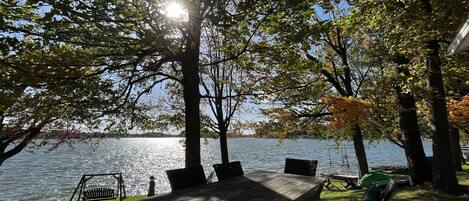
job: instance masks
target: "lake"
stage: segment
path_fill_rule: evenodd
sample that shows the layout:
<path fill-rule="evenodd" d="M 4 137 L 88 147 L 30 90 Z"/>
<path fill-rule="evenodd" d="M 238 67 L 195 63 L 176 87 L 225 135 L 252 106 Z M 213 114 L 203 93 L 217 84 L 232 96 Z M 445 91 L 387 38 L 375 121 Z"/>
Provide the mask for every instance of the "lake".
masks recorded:
<path fill-rule="evenodd" d="M 150 175 L 155 177 L 157 194 L 170 191 L 170 187 L 166 177 L 165 170 L 184 167 L 184 148 L 180 138 L 124 138 L 122 139 L 103 139 L 96 143 L 82 143 L 74 144 L 72 148 L 65 145 L 54 151 L 48 152 L 46 148 L 42 150 L 32 149 L 25 151 L 4 162 L 0 169 L 0 201 L 21 200 L 68 200 L 83 174 L 114 172 L 122 172 L 127 195 L 146 194 Z M 280 143 L 277 139 L 238 138 L 228 140 L 230 160 L 240 160 L 245 172 L 261 170 L 283 171 L 285 157 L 319 160 L 317 174 L 333 172 L 358 172 L 352 142 L 342 142 L 339 149 L 334 141 L 306 139 L 292 140 L 285 140 Z M 367 155 L 370 167 L 381 165 L 406 165 L 404 152 L 401 148 L 387 141 L 365 143 Z M 213 171 L 212 164 L 220 162 L 219 145 L 217 140 L 202 140 L 201 152 L 202 162 L 207 175 Z M 97 178 L 89 182 L 88 186 L 110 187 L 115 184 L 113 179 Z M 431 155 L 431 141 L 424 141 L 424 147 L 427 155 Z"/>

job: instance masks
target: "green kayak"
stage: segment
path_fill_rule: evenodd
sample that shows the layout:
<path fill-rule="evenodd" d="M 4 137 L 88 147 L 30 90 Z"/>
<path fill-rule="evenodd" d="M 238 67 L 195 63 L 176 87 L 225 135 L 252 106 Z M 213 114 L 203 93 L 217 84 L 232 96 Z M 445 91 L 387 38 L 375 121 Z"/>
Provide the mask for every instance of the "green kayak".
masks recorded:
<path fill-rule="evenodd" d="M 387 173 L 380 171 L 374 171 L 376 172 L 371 172 L 366 174 L 358 181 L 357 185 L 364 188 L 368 188 L 374 184 L 381 183 L 386 183 L 389 181 L 390 177 L 391 176 Z"/>

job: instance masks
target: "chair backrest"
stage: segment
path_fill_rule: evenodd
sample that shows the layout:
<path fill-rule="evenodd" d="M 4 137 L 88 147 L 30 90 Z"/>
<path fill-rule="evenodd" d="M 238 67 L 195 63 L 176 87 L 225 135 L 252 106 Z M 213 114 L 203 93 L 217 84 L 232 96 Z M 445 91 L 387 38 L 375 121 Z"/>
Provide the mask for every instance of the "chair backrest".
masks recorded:
<path fill-rule="evenodd" d="M 379 187 L 375 186 L 370 186 L 370 188 L 369 186 L 363 195 L 362 200 L 363 201 L 381 201 L 381 189 Z"/>
<path fill-rule="evenodd" d="M 381 195 L 382 201 L 386 201 L 390 200 L 392 193 L 395 189 L 397 187 L 397 183 L 395 179 L 394 178 L 390 178 L 390 179 Z"/>
<path fill-rule="evenodd" d="M 197 166 L 195 167 L 185 168 L 179 169 L 167 170 L 166 173 L 168 177 L 172 190 L 173 191 L 179 190 L 194 186 L 200 185 L 207 184 L 207 182 L 204 171 L 202 166 Z"/>
<path fill-rule="evenodd" d="M 284 173 L 301 175 L 310 176 L 315 176 L 317 166 L 318 162 L 317 160 L 304 160 L 296 159 L 286 158 L 285 165 Z"/>
<path fill-rule="evenodd" d="M 244 174 L 240 161 L 236 161 L 232 162 L 224 164 L 214 164 L 213 167 L 215 170 L 215 172 L 219 181 L 225 180 L 225 179 L 238 176 L 244 175 Z"/>

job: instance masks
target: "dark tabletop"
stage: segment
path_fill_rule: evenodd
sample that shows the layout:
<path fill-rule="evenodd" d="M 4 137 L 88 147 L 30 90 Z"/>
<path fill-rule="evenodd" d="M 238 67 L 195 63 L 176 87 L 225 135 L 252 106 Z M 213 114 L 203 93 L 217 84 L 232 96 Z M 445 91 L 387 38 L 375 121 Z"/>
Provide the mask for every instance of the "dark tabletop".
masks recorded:
<path fill-rule="evenodd" d="M 144 201 L 231 201 L 276 201 L 293 200 L 297 201 L 304 200 L 314 200 L 318 199 L 325 179 L 324 178 L 305 176 L 287 174 L 265 171 L 257 171 L 240 176 L 228 179 L 223 181 L 210 184 L 193 187 L 186 189 L 158 195 L 144 199 Z"/>

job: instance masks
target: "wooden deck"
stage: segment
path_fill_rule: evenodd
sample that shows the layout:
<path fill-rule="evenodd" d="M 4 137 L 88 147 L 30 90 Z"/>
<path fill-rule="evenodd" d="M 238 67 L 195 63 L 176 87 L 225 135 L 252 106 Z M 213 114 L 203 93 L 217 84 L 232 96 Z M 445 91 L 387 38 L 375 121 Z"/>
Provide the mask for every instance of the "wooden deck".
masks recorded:
<path fill-rule="evenodd" d="M 298 201 L 309 200 L 319 200 L 319 195 L 321 192 L 325 179 L 323 178 L 295 175 L 264 171 L 256 171 L 243 176 L 231 178 L 223 181 L 211 184 L 199 186 L 164 194 L 158 195 L 144 199 L 144 201 L 280 201 L 293 200 Z"/>

